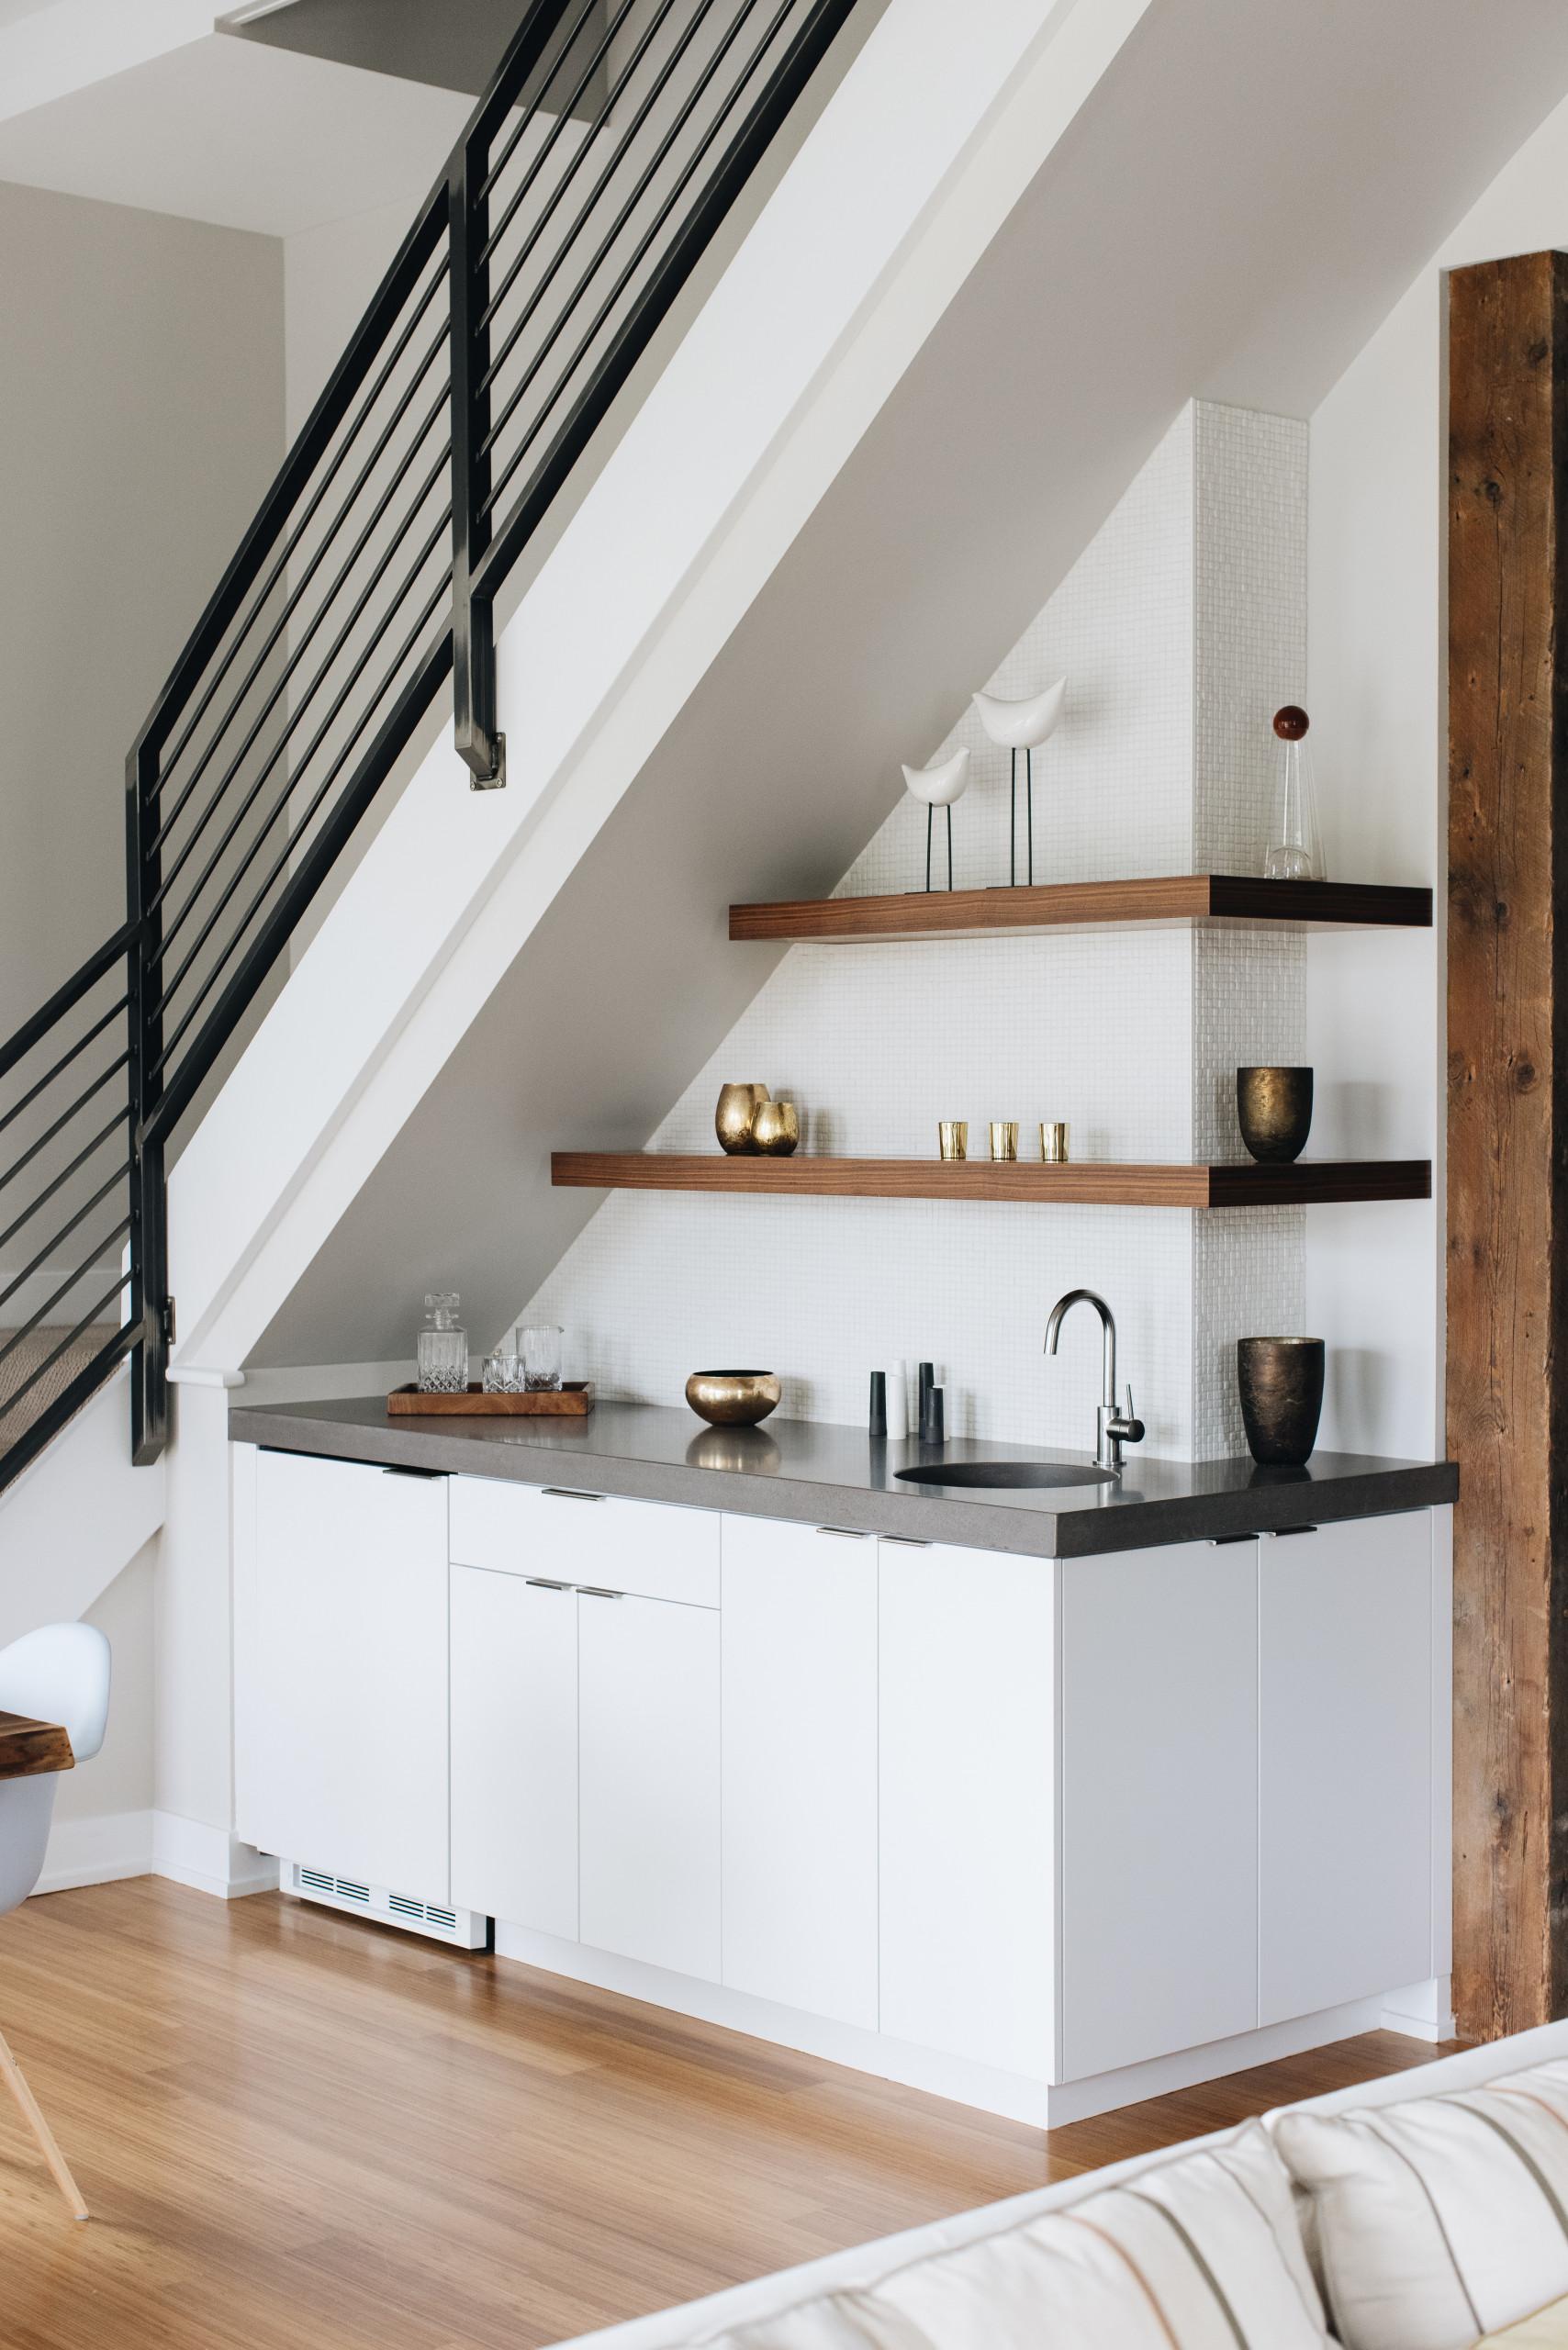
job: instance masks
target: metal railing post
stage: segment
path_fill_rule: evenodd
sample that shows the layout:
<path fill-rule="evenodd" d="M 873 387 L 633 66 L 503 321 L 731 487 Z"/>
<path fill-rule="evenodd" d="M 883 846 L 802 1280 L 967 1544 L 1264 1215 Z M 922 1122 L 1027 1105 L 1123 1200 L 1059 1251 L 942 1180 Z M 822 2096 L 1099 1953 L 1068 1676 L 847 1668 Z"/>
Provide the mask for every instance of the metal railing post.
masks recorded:
<path fill-rule="evenodd" d="M 486 185 L 490 140 L 487 133 L 464 140 L 454 155 L 449 183 L 449 230 L 452 377 L 453 590 L 454 738 L 475 789 L 498 789 L 506 782 L 505 739 L 498 730 L 492 596 L 476 591 L 475 576 L 490 542 L 491 460 L 487 446 L 492 402 L 487 378 L 490 362 L 488 236 L 490 205 Z"/>
<path fill-rule="evenodd" d="M 127 854 L 128 916 L 134 928 L 128 953 L 130 1189 L 130 1321 L 138 1335 L 131 1359 L 132 1458 L 140 1466 L 160 1457 L 169 1432 L 168 1360 L 174 1309 L 168 1294 L 167 1213 L 163 1138 L 149 1138 L 144 1129 L 162 1092 L 162 913 L 147 911 L 158 894 L 162 854 L 147 845 L 156 833 L 155 794 L 161 748 L 145 735 L 129 755 L 127 770 Z"/>

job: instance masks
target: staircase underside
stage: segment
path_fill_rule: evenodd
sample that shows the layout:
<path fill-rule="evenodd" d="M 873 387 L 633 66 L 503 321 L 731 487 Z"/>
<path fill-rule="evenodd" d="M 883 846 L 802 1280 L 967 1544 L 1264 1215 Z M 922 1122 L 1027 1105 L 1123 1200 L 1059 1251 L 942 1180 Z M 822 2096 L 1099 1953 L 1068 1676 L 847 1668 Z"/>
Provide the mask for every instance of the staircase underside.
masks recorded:
<path fill-rule="evenodd" d="M 42 1326 L 30 1330 L 16 1345 L 17 1332 L 0 1327 L 0 1458 L 25 1435 L 116 1336 L 116 1325 L 92 1326 L 73 1335 L 71 1326 Z M 26 1388 L 20 1402 L 12 1402 Z"/>

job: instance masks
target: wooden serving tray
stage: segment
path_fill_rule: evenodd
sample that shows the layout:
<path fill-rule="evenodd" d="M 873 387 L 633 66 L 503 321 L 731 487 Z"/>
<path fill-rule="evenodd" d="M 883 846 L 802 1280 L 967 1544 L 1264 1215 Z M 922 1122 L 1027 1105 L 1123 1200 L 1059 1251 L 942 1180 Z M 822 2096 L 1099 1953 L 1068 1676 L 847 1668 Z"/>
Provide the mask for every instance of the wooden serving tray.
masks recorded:
<path fill-rule="evenodd" d="M 537 1390 L 521 1393 L 485 1393 L 477 1384 L 470 1384 L 465 1392 L 425 1392 L 411 1384 L 400 1387 L 388 1393 L 386 1408 L 389 1416 L 584 1416 L 593 1409 L 594 1396 L 592 1382 L 567 1382 L 556 1391 Z"/>

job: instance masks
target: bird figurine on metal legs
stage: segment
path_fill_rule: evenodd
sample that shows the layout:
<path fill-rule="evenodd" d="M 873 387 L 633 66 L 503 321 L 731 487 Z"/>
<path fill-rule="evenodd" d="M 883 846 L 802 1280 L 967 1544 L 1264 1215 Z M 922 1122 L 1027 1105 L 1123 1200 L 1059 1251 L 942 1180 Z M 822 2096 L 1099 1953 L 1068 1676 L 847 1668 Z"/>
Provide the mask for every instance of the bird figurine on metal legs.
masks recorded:
<path fill-rule="evenodd" d="M 1032 757 L 1034 750 L 1042 746 L 1055 730 L 1062 713 L 1068 679 L 1065 676 L 1036 693 L 1019 699 L 1004 699 L 979 691 L 972 696 L 974 704 L 990 740 L 1010 751 L 1010 885 L 1017 884 L 1017 756 L 1022 749 L 1025 760 L 1026 843 L 1026 882 L 1033 884 Z"/>
<path fill-rule="evenodd" d="M 927 807 L 925 890 L 931 892 L 932 845 L 935 809 L 939 806 L 946 810 L 947 890 L 953 890 L 952 826 L 952 806 L 962 795 L 968 786 L 970 751 L 963 746 L 946 760 L 928 768 L 915 768 L 904 764 L 902 771 L 909 791 Z"/>

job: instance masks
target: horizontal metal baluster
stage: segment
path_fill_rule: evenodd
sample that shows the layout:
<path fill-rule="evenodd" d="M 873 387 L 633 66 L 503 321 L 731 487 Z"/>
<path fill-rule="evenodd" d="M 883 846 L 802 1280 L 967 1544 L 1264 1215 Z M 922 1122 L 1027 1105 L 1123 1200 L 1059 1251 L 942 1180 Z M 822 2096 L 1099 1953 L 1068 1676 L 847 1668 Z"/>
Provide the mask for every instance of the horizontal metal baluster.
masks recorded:
<path fill-rule="evenodd" d="M 0 1047 L 0 1078 L 4 1078 L 44 1039 L 76 1003 L 123 961 L 137 934 L 135 925 L 128 922 L 99 949 Z"/>
<path fill-rule="evenodd" d="M 39 1136 L 9 1169 L 0 1173 L 0 1192 L 8 1188 L 16 1179 L 86 1106 L 126 1065 L 129 1058 L 128 1053 L 99 1075 L 67 1109 Z"/>
<path fill-rule="evenodd" d="M 0 1132 L 4 1132 L 106 1028 L 120 1017 L 126 1008 L 128 998 L 122 995 L 82 1037 L 0 1117 Z"/>
<path fill-rule="evenodd" d="M 146 908 L 152 913 L 165 900 L 205 833 L 307 655 L 319 630 L 327 622 L 337 598 L 356 567 L 391 504 L 406 491 L 406 477 L 400 471 L 387 485 L 285 665 L 271 692 Z M 259 780 L 263 780 L 281 755 L 341 646 L 341 641 L 290 712 Z M 400 532 L 410 528 L 419 507 L 444 469 L 449 442 L 437 456 L 401 523 Z M 448 396 L 444 387 L 427 413 L 409 453 L 411 459 L 445 411 Z M 400 536 L 385 551 L 367 586 L 373 591 L 399 549 Z M 157 832 L 150 847 L 154 855 L 163 847 L 170 826 L 179 813 L 178 808 Z"/>
<path fill-rule="evenodd" d="M 575 106 L 638 0 L 622 0 L 577 91 L 556 118 L 541 148 L 480 251 L 476 265 L 481 269 L 493 256 L 554 150 Z M 580 143 L 578 152 L 549 199 L 545 218 L 607 118 L 620 92 L 667 16 L 674 0 L 664 0 L 657 16 L 641 39 L 620 81 Z M 498 182 L 532 118 L 532 110 L 518 127 L 498 162 L 494 160 L 482 185 L 478 200 L 481 205 L 494 195 Z M 496 305 L 492 299 L 484 319 L 492 315 Z M 582 21 L 591 13 L 592 0 Z"/>
<path fill-rule="evenodd" d="M 95 1155 L 118 1128 L 129 1125 L 131 1114 L 129 1102 L 77 1155 L 30 1203 L 0 1236 L 0 1248 L 6 1246 Z"/>
<path fill-rule="evenodd" d="M 432 555 L 452 518 L 452 505 L 445 505 L 414 559 L 378 623 L 375 643 L 366 644 L 341 686 L 334 701 L 298 760 L 298 766 L 290 773 L 285 767 L 285 787 L 273 803 L 273 811 L 256 829 L 256 835 L 235 869 L 223 886 L 223 892 L 202 927 L 202 931 L 172 979 L 162 983 L 162 992 L 158 1000 L 158 1012 L 166 1011 L 174 994 L 211 934 L 211 930 L 223 913 L 254 860 L 263 840 L 289 804 L 289 800 L 318 752 L 343 712 L 343 707 L 381 646 L 381 631 L 390 626 L 390 619 L 411 589 Z M 167 954 L 202 898 L 202 891 L 207 888 L 242 823 L 259 797 L 261 787 L 275 767 L 287 738 L 285 734 L 285 742 L 280 744 L 261 771 L 242 800 L 226 834 L 207 859 L 199 880 L 188 896 L 164 934 L 164 952 L 162 961 L 167 965 Z M 339 638 L 309 692 L 315 694 L 315 684 L 331 672 L 331 667 L 364 612 L 364 605 L 386 576 L 395 557 L 402 554 L 402 541 L 398 541 L 398 545 L 389 547 L 375 576 L 339 633 Z M 389 676 L 381 688 L 381 693 L 385 693 L 393 677 Z M 447 578 L 452 578 L 452 569 L 447 569 Z M 297 714 L 303 714 L 304 704 L 301 708 Z"/>
<path fill-rule="evenodd" d="M 275 859 L 265 882 L 210 972 L 204 976 L 203 986 L 210 989 L 278 875 L 295 853 L 296 844 L 349 758 L 371 714 L 396 678 L 402 665 L 449 588 L 452 576 L 448 567 L 344 749 L 338 755 L 319 789 Z M 262 842 L 286 804 L 321 739 L 319 735 L 277 803 L 173 979 L 167 982 L 158 1008 L 164 1012 L 259 852 Z M 178 1043 L 201 1008 L 199 997 L 165 1043 L 154 1064 L 155 1070 L 166 1068 Z M 451 516 L 448 509 L 429 540 L 390 609 L 396 610 L 418 576 Z M 369 648 L 343 692 L 349 691 L 370 655 Z M 330 726 L 337 713 L 335 709 L 324 723 L 323 733 Z"/>
<path fill-rule="evenodd" d="M 143 1135 L 158 1139 L 167 1135 L 184 1115 L 265 977 L 306 913 L 421 720 L 453 673 L 453 633 L 449 625 L 428 645 L 380 725 L 358 767 L 322 819 L 320 830 L 291 870 L 280 894 L 204 1022 L 184 1059 L 165 1078 L 162 1094 L 144 1123 Z M 422 626 L 451 587 L 448 578 L 428 608 Z"/>
<path fill-rule="evenodd" d="M 241 627 L 174 747 L 161 757 L 158 788 L 160 791 L 168 782 L 260 611 L 274 590 L 336 478 L 340 465 L 363 428 L 449 272 L 449 255 L 442 251 L 433 275 L 340 442 L 314 493 L 277 555 L 265 581 L 260 586 Z M 374 466 L 403 410 L 401 407 L 382 435 L 376 450 L 344 505 L 351 505 L 368 471 Z M 416 386 L 448 337 L 444 325 L 413 378 Z"/>
<path fill-rule="evenodd" d="M 0 1420 L 11 1413 L 77 1340 L 84 1330 L 94 1326 L 98 1317 L 129 1284 L 130 1276 L 126 1273 L 89 1311 L 73 1327 L 29 1377 L 0 1407 Z M 18 1334 L 11 1345 L 0 1351 L 0 1362 L 39 1326 L 35 1323 Z"/>
<path fill-rule="evenodd" d="M 43 1304 L 0 1349 L 0 1367 L 29 1337 L 47 1325 L 50 1312 L 99 1264 L 106 1250 L 122 1246 L 130 1230 L 129 1214 L 114 1231 L 104 1236 L 97 1248 L 69 1273 Z M 127 1286 L 130 1278 L 128 1270 L 118 1281 L 111 1296 Z"/>
<path fill-rule="evenodd" d="M 448 338 L 445 326 L 431 345 L 373 451 L 329 526 L 221 720 L 207 742 L 173 809 L 161 814 L 152 847 L 162 847 L 196 789 L 227 731 L 252 689 L 389 443 L 435 359 L 445 351 Z M 351 572 L 364 543 L 400 484 L 400 475 L 384 492 L 383 502 L 361 535 L 360 542 L 298 645 L 291 649 L 285 671 L 261 716 L 213 797 L 219 799 L 308 646 L 309 636 L 347 572 Z M 447 390 L 443 386 L 414 432 L 408 453 L 411 457 L 447 405 Z M 170 781 L 174 760 L 166 761 L 159 788 L 159 799 Z"/>
<path fill-rule="evenodd" d="M 146 771 L 207 671 L 299 498 L 303 496 L 371 370 L 446 234 L 445 175 L 426 199 L 414 224 L 383 279 L 354 335 L 291 448 L 274 484 L 187 643 L 131 752 L 132 762 Z"/>
<path fill-rule="evenodd" d="M 622 131 L 608 162 L 592 187 L 523 313 L 491 364 L 480 389 L 487 387 L 538 308 L 540 298 L 606 194 L 699 30 L 711 14 L 716 0 L 701 0 L 668 60 L 660 70 L 631 123 Z M 570 183 L 569 172 L 526 240 L 485 313 L 487 323 L 499 308 L 532 254 L 559 197 Z M 659 16 L 650 28 L 644 44 L 655 38 L 668 17 L 674 0 L 666 0 Z M 608 121 L 610 107 L 627 86 L 638 59 L 633 59 L 599 121 Z M 572 173 L 588 151 L 592 132 L 574 160 Z"/>
<path fill-rule="evenodd" d="M 84 1406 L 138 1341 L 139 1332 L 134 1326 L 122 1327 L 89 1361 L 69 1384 L 0 1454 L 0 1477 L 9 1483 L 52 1442 L 54 1438 Z"/>
<path fill-rule="evenodd" d="M 544 97 L 554 84 L 554 78 L 589 23 L 599 0 L 588 0 L 559 51 L 537 94 L 523 111 L 498 159 L 492 155 L 476 199 L 481 204 L 491 195 L 521 140 L 541 112 Z M 588 64 L 569 98 L 555 112 L 552 127 L 533 170 L 543 162 L 577 106 L 635 0 L 623 0 L 618 15 L 610 22 Z M 523 186 L 532 185 L 532 171 Z"/>
<path fill-rule="evenodd" d="M 476 592 L 495 593 L 547 510 L 742 189 L 853 8 L 855 0 L 816 0 L 806 24 L 797 32 L 762 95 L 731 140 L 687 220 L 680 226 L 627 318 L 616 328 L 513 507 L 498 527 L 476 577 Z M 543 424 L 543 413 L 492 488 L 492 506 L 498 503 Z M 581 351 L 562 381 L 569 384 L 582 355 Z"/>
<path fill-rule="evenodd" d="M 712 79 L 741 33 L 758 0 L 744 0 L 736 17 L 710 61 L 698 82 L 658 145 L 658 149 L 616 217 L 616 224 L 574 286 L 557 320 L 521 378 L 521 382 L 489 428 L 489 438 L 485 443 L 487 449 L 492 449 L 519 407 L 524 395 L 553 351 L 563 330 L 570 324 L 578 302 L 599 273 L 611 249 L 649 188 L 649 184 L 663 167 L 672 148 L 712 83 Z M 496 481 L 489 500 L 492 508 L 537 437 L 545 418 L 569 385 L 599 330 L 642 265 L 656 235 L 660 232 L 691 182 L 691 177 L 708 159 L 708 146 L 703 146 L 692 158 L 640 240 L 609 296 L 599 304 L 590 328 L 578 343 L 564 374 L 554 381 L 554 388 L 522 444 Z M 784 0 L 777 14 L 734 90 L 724 103 L 724 111 L 720 117 L 720 123 L 745 87 L 745 84 L 764 58 L 785 18 L 795 5 L 795 0 Z M 510 348 L 527 321 L 526 311 L 502 348 Z"/>
<path fill-rule="evenodd" d="M 0 1292 L 0 1308 L 4 1307 L 21 1286 L 46 1263 L 53 1253 L 112 1192 L 129 1181 L 129 1168 L 122 1165 L 66 1225 L 58 1230 L 17 1273 L 6 1289 Z"/>

